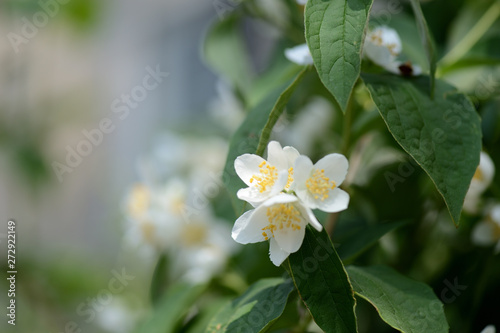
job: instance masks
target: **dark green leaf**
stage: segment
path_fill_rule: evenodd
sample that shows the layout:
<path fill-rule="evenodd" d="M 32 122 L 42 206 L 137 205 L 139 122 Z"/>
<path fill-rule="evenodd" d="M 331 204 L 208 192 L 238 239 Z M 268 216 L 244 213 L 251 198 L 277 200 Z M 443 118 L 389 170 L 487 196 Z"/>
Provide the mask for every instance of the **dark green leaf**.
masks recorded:
<path fill-rule="evenodd" d="M 252 285 L 244 294 L 222 308 L 210 322 L 205 332 L 207 333 L 224 332 L 235 332 L 256 333 L 265 331 L 269 326 L 277 320 L 282 313 L 286 305 L 289 295 L 293 290 L 293 283 L 289 280 L 284 280 L 280 278 L 261 279 Z"/>
<path fill-rule="evenodd" d="M 308 68 L 304 68 L 293 80 L 288 81 L 285 85 L 280 87 L 273 92 L 258 105 L 249 112 L 246 118 L 231 139 L 228 155 L 225 166 L 223 180 L 230 194 L 233 205 L 237 214 L 242 214 L 245 205 L 244 202 L 238 199 L 236 195 L 237 191 L 245 185 L 236 174 L 234 167 L 234 162 L 237 157 L 246 153 L 256 153 L 258 147 L 266 146 L 274 124 L 281 114 L 298 84 L 308 70 Z M 258 154 L 262 155 L 264 149 L 260 149 Z"/>
<path fill-rule="evenodd" d="M 336 99 L 344 113 L 354 86 L 360 75 L 362 48 L 370 9 L 372 4 L 372 0 L 308 0 L 305 12 L 305 29 L 306 37 L 316 68 L 323 83 Z"/>
<path fill-rule="evenodd" d="M 370 302 L 377 310 L 381 318 L 392 327 L 406 333 L 443 333 L 448 332 L 448 324 L 445 317 L 442 304 L 428 285 L 408 278 L 389 268 L 384 266 L 361 267 L 349 266 L 347 270 L 356 294 Z"/>
<path fill-rule="evenodd" d="M 151 318 L 138 328 L 137 333 L 147 332 L 150 333 L 171 333 L 176 332 L 177 327 L 192 305 L 205 289 L 204 285 L 193 286 L 193 285 L 185 283 L 181 283 L 170 288 L 159 303 Z"/>
<path fill-rule="evenodd" d="M 328 333 L 357 332 L 357 325 L 354 311 L 355 301 L 352 288 L 343 265 L 338 256 L 325 230 L 319 232 L 308 228 L 302 245 L 298 252 L 291 254 L 285 265 L 291 276 L 302 300 L 310 312 L 315 321 L 322 330 Z"/>
<path fill-rule="evenodd" d="M 451 86 L 441 81 L 436 80 L 436 94 L 433 101 L 428 95 L 429 83 L 427 78 L 423 77 L 411 80 L 391 75 L 373 75 L 365 74 L 363 78 L 379 111 L 392 135 L 408 154 L 410 154 L 430 177 L 443 197 L 455 224 L 458 225 L 465 196 L 479 161 L 479 155 L 481 148 L 481 136 L 480 121 L 474 107 L 465 95 L 459 93 Z M 390 185 L 393 192 L 397 183 L 405 181 L 404 175 L 398 175 Z"/>
<path fill-rule="evenodd" d="M 430 72 L 430 91 L 431 99 L 434 95 L 435 83 L 436 61 L 436 54 L 434 46 L 429 30 L 428 26 L 421 8 L 419 0 L 410 0 L 417 24 L 418 29 L 422 42 L 424 46 L 429 64 Z"/>

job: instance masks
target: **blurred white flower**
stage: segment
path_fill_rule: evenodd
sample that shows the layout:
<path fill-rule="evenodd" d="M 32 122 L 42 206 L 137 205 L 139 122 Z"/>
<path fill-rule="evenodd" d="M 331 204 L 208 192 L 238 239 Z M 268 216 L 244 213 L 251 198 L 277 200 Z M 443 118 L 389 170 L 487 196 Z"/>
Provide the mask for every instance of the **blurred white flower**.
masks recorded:
<path fill-rule="evenodd" d="M 294 47 L 285 49 L 284 54 L 285 52 L 285 57 L 292 62 L 293 62 L 299 65 L 309 65 L 313 64 L 313 59 L 307 44 L 305 43 Z"/>
<path fill-rule="evenodd" d="M 270 259 L 277 267 L 292 253 L 297 252 L 303 241 L 307 224 L 310 224 L 320 232 L 323 228 L 310 209 L 302 205 L 296 196 L 284 193 L 280 193 L 266 201 L 255 209 L 246 212 L 238 218 L 233 228 L 232 235 L 233 239 L 237 242 L 243 244 L 253 243 L 270 240 Z"/>
<path fill-rule="evenodd" d="M 306 5 L 308 0 L 296 0 L 297 4 L 302 5 Z"/>
<path fill-rule="evenodd" d="M 496 329 L 494 325 L 489 325 L 485 327 L 481 332 L 482 333 L 496 333 Z"/>
<path fill-rule="evenodd" d="M 347 174 L 348 166 L 348 162 L 344 155 L 338 154 L 329 154 L 321 159 L 314 165 L 307 156 L 301 155 L 296 159 L 294 169 L 294 182 L 292 188 L 305 206 L 312 209 L 319 209 L 328 213 L 338 212 L 346 209 L 349 202 L 349 194 L 338 187 L 344 180 Z"/>
<path fill-rule="evenodd" d="M 110 304 L 106 304 L 102 309 L 103 310 L 97 312 L 96 323 L 107 332 L 114 333 L 125 333 L 132 332 L 141 316 L 139 311 L 130 309 L 123 300 L 115 296 Z"/>
<path fill-rule="evenodd" d="M 500 253 L 500 204 L 496 204 L 490 206 L 486 208 L 484 218 L 479 222 L 475 226 L 472 232 L 472 241 L 475 245 L 482 246 L 490 246 L 495 245 L 495 253 Z"/>
<path fill-rule="evenodd" d="M 234 164 L 236 172 L 248 187 L 239 190 L 237 193 L 238 198 L 246 201 L 255 206 L 276 195 L 284 189 L 289 189 L 293 181 L 293 165 L 296 159 L 299 155 L 298 151 L 292 147 L 283 147 L 276 141 L 271 141 L 268 145 L 268 156 L 267 160 L 255 154 L 245 154 L 240 156 L 236 159 Z"/>
<path fill-rule="evenodd" d="M 380 26 L 370 31 L 369 30 L 366 36 L 363 51 L 364 55 L 376 64 L 395 74 L 407 76 L 412 76 L 420 75 L 422 71 L 420 67 L 416 65 L 412 65 L 408 62 L 404 63 L 397 59 L 402 50 L 402 43 L 397 31 L 386 26 Z"/>
<path fill-rule="evenodd" d="M 329 101 L 322 97 L 314 96 L 300 111 L 295 119 L 287 126 L 287 130 L 278 132 L 277 135 L 282 142 L 286 142 L 286 144 L 294 147 L 303 154 L 307 154 L 311 153 L 315 143 L 327 143 L 325 138 L 329 137 L 326 134 L 332 123 L 334 112 L 332 105 Z"/>
<path fill-rule="evenodd" d="M 468 191 L 465 198 L 463 209 L 467 212 L 472 214 L 477 213 L 478 208 L 480 200 L 482 194 L 490 185 L 494 177 L 495 171 L 495 167 L 493 162 L 488 154 L 484 152 L 481 152 L 480 157 L 480 161 L 472 180 Z"/>
<path fill-rule="evenodd" d="M 232 133 L 238 128 L 245 118 L 245 110 L 241 102 L 234 93 L 230 86 L 222 80 L 216 82 L 217 99 L 213 100 L 209 107 L 209 112 L 214 120 Z"/>

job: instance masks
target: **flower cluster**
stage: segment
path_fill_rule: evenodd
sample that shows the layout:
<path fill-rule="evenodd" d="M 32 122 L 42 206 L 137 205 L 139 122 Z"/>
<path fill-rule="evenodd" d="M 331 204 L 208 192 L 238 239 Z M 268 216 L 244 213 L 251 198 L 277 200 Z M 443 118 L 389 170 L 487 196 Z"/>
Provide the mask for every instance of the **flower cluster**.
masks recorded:
<path fill-rule="evenodd" d="M 224 143 L 217 139 L 191 139 L 167 134 L 150 155 L 140 161 L 141 181 L 131 187 L 125 199 L 124 209 L 127 223 L 126 239 L 128 244 L 139 249 L 141 253 L 149 257 L 159 254 L 169 255 L 171 267 L 169 268 L 174 278 L 182 278 L 195 283 L 206 281 L 224 268 L 228 257 L 235 251 L 235 245 L 229 237 L 230 229 L 228 223 L 219 219 L 213 211 L 210 200 L 216 194 L 213 189 L 216 184 L 215 175 L 220 172 L 227 147 Z M 178 149 L 193 152 L 193 155 L 179 153 Z M 206 190 L 210 184 L 210 191 Z"/>
<path fill-rule="evenodd" d="M 246 212 L 238 218 L 233 228 L 232 235 L 233 239 L 242 244 L 270 241 L 270 259 L 277 267 L 287 258 L 289 254 L 298 251 L 304 238 L 306 225 L 310 224 L 319 231 L 323 229 L 311 209 L 319 209 L 329 213 L 338 212 L 346 209 L 349 202 L 349 194 L 339 188 L 346 176 L 348 168 L 348 162 L 344 155 L 338 154 L 330 154 L 324 157 L 314 164 L 307 156 L 302 155 L 293 147 L 282 147 L 277 141 L 271 141 L 268 146 L 267 160 L 253 154 L 245 154 L 238 157 L 235 161 L 235 171 L 248 187 L 240 189 L 237 194 L 238 198 L 251 204 L 255 208 Z"/>

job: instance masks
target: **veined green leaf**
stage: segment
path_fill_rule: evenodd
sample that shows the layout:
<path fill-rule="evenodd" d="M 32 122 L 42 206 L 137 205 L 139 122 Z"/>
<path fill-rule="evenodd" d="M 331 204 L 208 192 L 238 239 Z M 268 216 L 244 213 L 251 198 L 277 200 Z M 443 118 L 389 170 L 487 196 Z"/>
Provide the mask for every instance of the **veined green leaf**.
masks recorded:
<path fill-rule="evenodd" d="M 436 54 L 434 46 L 427 23 L 421 8 L 419 0 L 410 0 L 411 5 L 415 16 L 420 37 L 424 46 L 429 64 L 430 72 L 430 93 L 432 99 L 434 95 L 435 85 L 436 59 Z"/>
<path fill-rule="evenodd" d="M 356 294 L 370 302 L 377 310 L 381 318 L 392 327 L 399 330 L 404 333 L 443 333 L 448 332 L 448 326 L 442 304 L 428 285 L 408 278 L 385 266 L 357 267 L 348 265 L 347 270 Z"/>
<path fill-rule="evenodd" d="M 481 133 L 480 120 L 472 104 L 465 95 L 458 93 L 453 87 L 442 81 L 436 80 L 436 94 L 433 101 L 427 93 L 429 87 L 428 78 L 423 77 L 412 79 L 407 79 L 391 75 L 376 75 L 364 74 L 363 78 L 379 111 L 392 135 L 405 151 L 410 154 L 429 176 L 444 199 L 454 223 L 458 225 L 465 196 L 472 178 L 479 163 L 479 155 L 481 148 Z M 391 186 L 395 189 L 395 184 L 404 181 L 404 176 L 399 175 Z"/>
<path fill-rule="evenodd" d="M 308 227 L 302 246 L 296 253 L 292 253 L 284 264 L 292 278 L 301 298 L 319 327 L 327 333 L 357 332 L 357 325 L 354 311 L 355 301 L 352 288 L 343 265 L 334 248 L 326 231 L 318 232 Z"/>
<path fill-rule="evenodd" d="M 225 166 L 223 180 L 230 194 L 233 205 L 237 214 L 242 214 L 244 207 L 244 202 L 238 199 L 236 195 L 237 191 L 245 185 L 236 174 L 234 167 L 234 162 L 237 157 L 246 153 L 256 153 L 262 155 L 270 137 L 271 132 L 277 120 L 282 113 L 285 107 L 299 83 L 307 72 L 309 68 L 303 68 L 295 78 L 273 92 L 258 105 L 249 112 L 246 118 L 231 139 L 228 155 Z"/>
<path fill-rule="evenodd" d="M 262 279 L 255 283 L 242 295 L 222 308 L 210 322 L 205 332 L 207 333 L 226 332 L 235 332 L 256 333 L 264 331 L 277 320 L 282 313 L 286 305 L 289 295 L 293 290 L 293 283 L 289 280 L 284 280 L 280 278 L 271 278 L 269 279 Z"/>
<path fill-rule="evenodd" d="M 355 84 L 360 74 L 362 50 L 369 13 L 373 0 L 308 0 L 305 11 L 305 30 L 307 43 L 311 52 L 315 66 L 323 83 L 336 99 L 344 113 Z"/>

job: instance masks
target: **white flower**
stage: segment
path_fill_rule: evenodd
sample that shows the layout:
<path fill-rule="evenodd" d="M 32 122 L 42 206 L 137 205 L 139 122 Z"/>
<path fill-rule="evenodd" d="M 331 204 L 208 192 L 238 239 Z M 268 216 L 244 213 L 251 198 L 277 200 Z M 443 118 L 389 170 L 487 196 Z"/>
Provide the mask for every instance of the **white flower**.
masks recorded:
<path fill-rule="evenodd" d="M 313 64 L 313 59 L 307 44 L 305 43 L 291 48 L 285 49 L 285 57 L 292 62 L 293 62 L 299 65 L 309 65 Z"/>
<path fill-rule="evenodd" d="M 296 159 L 299 155 L 298 151 L 292 147 L 282 147 L 277 141 L 271 141 L 268 145 L 268 156 L 267 161 L 258 155 L 250 154 L 245 154 L 238 157 L 234 162 L 236 173 L 249 187 L 241 189 L 237 192 L 238 198 L 246 201 L 255 206 L 276 195 L 285 189 L 289 189 L 293 182 L 293 165 Z"/>
<path fill-rule="evenodd" d="M 421 74 L 422 72 L 421 68 L 408 62 L 404 62 L 397 60 L 402 50 L 402 43 L 397 31 L 386 26 L 380 26 L 367 33 L 363 49 L 364 55 L 376 64 L 395 74 L 407 76 L 416 76 Z"/>
<path fill-rule="evenodd" d="M 466 211 L 470 213 L 476 213 L 479 205 L 480 198 L 482 194 L 490 185 L 493 179 L 495 171 L 495 167 L 493 162 L 487 153 L 481 151 L 480 157 L 480 161 L 472 180 L 468 191 L 466 195 L 463 208 Z"/>
<path fill-rule="evenodd" d="M 477 224 L 474 228 L 472 232 L 472 242 L 479 246 L 488 246 L 495 245 L 495 253 L 500 253 L 500 204 L 495 204 L 497 205 L 490 206 L 486 209 L 486 213 L 484 219 Z"/>
<path fill-rule="evenodd" d="M 306 5 L 308 0 L 296 0 L 296 3 L 300 5 Z"/>
<path fill-rule="evenodd" d="M 314 165 L 307 156 L 302 155 L 296 159 L 294 170 L 294 182 L 292 188 L 300 199 L 308 208 L 321 210 L 332 213 L 341 211 L 347 208 L 349 201 L 349 194 L 338 187 L 344 180 L 347 174 L 348 166 L 348 162 L 344 155 L 338 154 L 329 154 L 321 159 Z"/>
<path fill-rule="evenodd" d="M 480 333 L 496 333 L 496 329 L 494 325 L 489 325 L 485 327 Z"/>
<path fill-rule="evenodd" d="M 306 207 L 302 205 L 296 196 L 284 193 L 280 193 L 263 203 L 255 209 L 246 212 L 238 218 L 233 228 L 232 237 L 236 242 L 243 244 L 253 243 L 270 240 L 270 258 L 274 265 L 278 266 L 287 258 L 289 254 L 298 251 L 303 241 L 307 224 L 311 224 L 317 231 L 322 231 L 322 226 L 315 217 L 312 211 Z"/>

